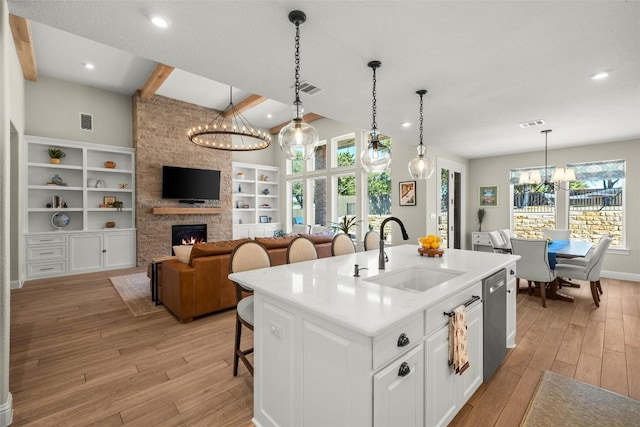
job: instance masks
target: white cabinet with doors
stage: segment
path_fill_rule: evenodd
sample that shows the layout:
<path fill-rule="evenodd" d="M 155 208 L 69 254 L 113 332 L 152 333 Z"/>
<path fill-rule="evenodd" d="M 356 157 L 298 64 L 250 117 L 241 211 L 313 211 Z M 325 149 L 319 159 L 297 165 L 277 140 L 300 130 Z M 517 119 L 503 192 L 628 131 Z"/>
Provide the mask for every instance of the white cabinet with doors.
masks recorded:
<path fill-rule="evenodd" d="M 25 136 L 23 179 L 25 256 L 24 274 L 29 278 L 35 278 L 135 266 L 135 152 L 132 148 L 112 146 L 33 136 Z M 61 149 L 65 155 L 59 163 L 50 163 L 48 152 L 50 148 Z M 109 204 L 115 201 L 122 202 L 121 207 L 113 207 Z M 109 241 L 112 250 L 102 253 Z"/>
<path fill-rule="evenodd" d="M 516 330 L 516 306 L 517 288 L 516 269 L 515 264 L 507 268 L 507 288 L 506 319 L 506 329 L 507 327 L 506 338 L 507 342 L 506 344 L 507 348 L 515 348 Z"/>

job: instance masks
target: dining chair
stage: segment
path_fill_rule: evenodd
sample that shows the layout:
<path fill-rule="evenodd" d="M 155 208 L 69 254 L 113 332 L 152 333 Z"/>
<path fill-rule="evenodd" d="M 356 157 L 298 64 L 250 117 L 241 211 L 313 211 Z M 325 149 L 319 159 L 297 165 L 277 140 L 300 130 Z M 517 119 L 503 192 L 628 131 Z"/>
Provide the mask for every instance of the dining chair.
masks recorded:
<path fill-rule="evenodd" d="M 511 238 L 512 253 L 521 257 L 516 264 L 517 278 L 527 280 L 529 284 L 529 293 L 532 294 L 532 281 L 540 290 L 541 301 L 543 307 L 546 307 L 546 286 L 555 286 L 556 272 L 550 268 L 547 250 L 547 243 L 546 239 L 531 239 Z"/>
<path fill-rule="evenodd" d="M 509 248 L 511 248 L 511 238 L 513 238 L 517 237 L 513 231 L 514 230 L 508 229 L 500 229 L 499 231 L 505 243 L 509 245 Z"/>
<path fill-rule="evenodd" d="M 379 246 L 380 236 L 376 231 L 370 230 L 365 234 L 364 239 L 364 250 L 366 251 L 375 249 L 379 249 Z"/>
<path fill-rule="evenodd" d="M 571 229 L 543 229 L 543 237 L 545 240 L 549 238 L 553 240 L 570 240 L 571 233 Z"/>
<path fill-rule="evenodd" d="M 287 248 L 286 255 L 286 263 L 288 264 L 317 259 L 318 257 L 317 250 L 313 242 L 309 239 L 303 236 L 299 236 L 293 239 L 292 239 Z"/>
<path fill-rule="evenodd" d="M 556 274 L 561 277 L 571 278 L 572 279 L 589 281 L 592 295 L 595 305 L 599 308 L 600 296 L 603 292 L 600 281 L 600 275 L 602 266 L 607 250 L 611 243 L 612 239 L 612 235 L 604 235 L 599 241 L 589 258 L 586 265 L 562 263 L 556 264 Z"/>
<path fill-rule="evenodd" d="M 241 348 L 241 338 L 243 325 L 253 332 L 254 316 L 254 298 L 251 290 L 244 287 L 237 282 L 233 282 L 235 286 L 236 300 L 236 326 L 235 335 L 234 354 L 233 375 L 237 377 L 238 369 L 238 360 L 242 361 L 253 377 L 253 366 L 246 356 L 253 352 L 253 347 L 243 350 Z M 267 250 L 261 243 L 253 241 L 246 241 L 237 246 L 232 252 L 230 256 L 229 267 L 229 272 L 233 273 L 269 267 L 271 266 L 271 262 L 269 254 Z"/>
<path fill-rule="evenodd" d="M 494 252 L 499 253 L 511 253 L 511 245 L 506 242 L 503 238 L 501 233 L 498 231 L 487 232 Z"/>
<path fill-rule="evenodd" d="M 331 252 L 332 256 L 335 256 L 348 254 L 355 253 L 355 247 L 349 235 L 344 233 L 338 233 L 333 237 L 331 245 Z"/>

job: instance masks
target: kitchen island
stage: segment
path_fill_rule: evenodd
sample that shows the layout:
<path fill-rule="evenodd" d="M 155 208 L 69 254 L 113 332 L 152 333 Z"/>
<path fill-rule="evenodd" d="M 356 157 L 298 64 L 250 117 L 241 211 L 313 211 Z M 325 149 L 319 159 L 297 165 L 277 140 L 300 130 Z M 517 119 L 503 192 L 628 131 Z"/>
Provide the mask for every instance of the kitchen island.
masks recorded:
<path fill-rule="evenodd" d="M 389 259 L 384 270 L 378 270 L 378 254 L 377 250 L 233 274 L 229 278 L 255 291 L 254 312 L 254 423 L 259 426 L 299 426 L 446 425 L 482 382 L 483 325 L 482 304 L 482 279 L 506 268 L 511 282 L 515 283 L 515 264 L 518 256 L 447 249 L 442 257 L 431 258 L 419 256 L 416 245 L 401 245 L 386 249 Z M 468 343 L 470 367 L 461 375 L 454 375 L 448 365 L 448 312 L 462 304 L 467 304 Z M 515 336 L 515 290 L 507 298 L 507 341 Z M 357 263 L 360 277 L 353 277 Z"/>

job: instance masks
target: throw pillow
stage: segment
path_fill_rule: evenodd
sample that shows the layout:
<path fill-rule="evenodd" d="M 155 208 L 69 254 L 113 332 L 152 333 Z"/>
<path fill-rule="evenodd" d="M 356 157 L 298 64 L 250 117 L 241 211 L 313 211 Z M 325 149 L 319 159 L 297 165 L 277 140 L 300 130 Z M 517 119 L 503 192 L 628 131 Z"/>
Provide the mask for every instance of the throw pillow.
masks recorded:
<path fill-rule="evenodd" d="M 192 245 L 175 245 L 177 246 L 173 246 L 174 253 L 175 253 L 178 259 L 178 261 L 183 263 L 188 264 L 189 262 L 191 251 L 193 247 Z"/>

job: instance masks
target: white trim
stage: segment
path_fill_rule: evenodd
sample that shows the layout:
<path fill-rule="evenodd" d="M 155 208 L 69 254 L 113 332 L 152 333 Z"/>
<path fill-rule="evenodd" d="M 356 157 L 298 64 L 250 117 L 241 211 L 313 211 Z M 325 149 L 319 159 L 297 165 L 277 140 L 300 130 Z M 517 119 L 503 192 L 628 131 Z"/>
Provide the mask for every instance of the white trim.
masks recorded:
<path fill-rule="evenodd" d="M 632 281 L 636 282 L 640 282 L 640 274 L 612 271 L 606 271 L 602 270 L 601 273 L 601 277 L 620 280 Z"/>
<path fill-rule="evenodd" d="M 10 282 L 10 289 L 20 289 L 23 287 L 23 283 L 24 283 L 22 279 L 18 279 L 20 280 L 14 280 Z"/>
<path fill-rule="evenodd" d="M 12 398 L 12 394 L 8 392 L 7 401 L 0 405 L 0 427 L 8 426 L 12 423 L 13 419 Z"/>

